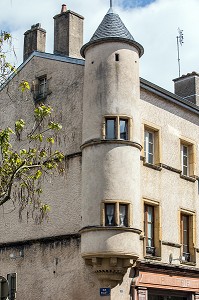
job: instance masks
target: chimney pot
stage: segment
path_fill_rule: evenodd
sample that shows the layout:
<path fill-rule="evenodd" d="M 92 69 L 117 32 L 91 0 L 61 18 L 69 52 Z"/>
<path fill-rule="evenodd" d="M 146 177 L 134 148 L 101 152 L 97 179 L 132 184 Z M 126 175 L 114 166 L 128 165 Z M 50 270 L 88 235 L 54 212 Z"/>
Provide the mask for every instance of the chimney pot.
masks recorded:
<path fill-rule="evenodd" d="M 65 13 L 67 10 L 66 4 L 63 4 L 62 6 L 61 13 Z"/>

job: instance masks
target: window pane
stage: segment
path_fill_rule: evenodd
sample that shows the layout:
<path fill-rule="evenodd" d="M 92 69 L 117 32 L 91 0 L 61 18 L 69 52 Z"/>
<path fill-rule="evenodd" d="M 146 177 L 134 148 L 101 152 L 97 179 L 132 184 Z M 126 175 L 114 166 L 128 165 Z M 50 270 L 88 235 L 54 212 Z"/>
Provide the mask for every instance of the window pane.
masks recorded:
<path fill-rule="evenodd" d="M 148 132 L 149 139 L 149 143 L 153 143 L 153 135 L 155 135 L 151 132 Z"/>
<path fill-rule="evenodd" d="M 44 78 L 40 78 L 39 81 L 39 95 L 41 96 L 45 96 L 47 91 L 47 79 L 45 76 Z"/>
<path fill-rule="evenodd" d="M 151 164 L 153 164 L 153 155 L 148 153 L 148 161 L 147 162 Z"/>
<path fill-rule="evenodd" d="M 118 225 L 122 226 L 126 226 L 127 228 L 128 224 L 128 212 L 127 214 L 128 209 L 127 205 L 123 204 L 120 204 L 119 207 L 119 215 L 120 213 L 119 218 L 120 224 Z"/>
<path fill-rule="evenodd" d="M 106 139 L 114 139 L 116 138 L 115 129 L 115 124 L 116 120 L 114 119 L 106 119 Z"/>
<path fill-rule="evenodd" d="M 188 168 L 185 166 L 183 166 L 183 175 L 188 175 Z"/>
<path fill-rule="evenodd" d="M 144 150 L 145 154 L 146 162 L 152 164 L 154 163 L 154 133 L 152 132 L 150 132 L 146 130 L 145 133 Z"/>
<path fill-rule="evenodd" d="M 120 139 L 122 139 L 127 140 L 128 138 L 128 122 L 129 121 L 120 119 Z"/>
<path fill-rule="evenodd" d="M 115 204 L 106 204 L 105 207 L 105 225 L 108 226 L 114 226 L 115 224 Z"/>

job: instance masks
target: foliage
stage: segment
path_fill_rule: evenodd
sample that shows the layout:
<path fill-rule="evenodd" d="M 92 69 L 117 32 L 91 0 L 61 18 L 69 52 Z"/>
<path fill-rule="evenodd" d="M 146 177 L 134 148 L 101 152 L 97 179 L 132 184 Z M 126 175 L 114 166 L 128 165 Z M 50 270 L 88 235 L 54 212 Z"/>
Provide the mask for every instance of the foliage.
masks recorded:
<path fill-rule="evenodd" d="M 60 124 L 53 121 L 53 111 L 51 107 L 40 103 L 34 110 L 34 123 L 29 133 L 27 128 L 30 128 L 30 124 L 27 126 L 24 120 L 20 119 L 15 122 L 15 128 L 8 127 L 0 130 L 0 206 L 11 200 L 14 205 L 18 203 L 19 209 L 19 216 L 22 217 L 22 213 L 25 209 L 27 213 L 27 218 L 32 217 L 37 223 L 41 223 L 48 215 L 50 208 L 47 204 L 41 201 L 41 196 L 43 191 L 42 186 L 43 182 L 50 176 L 54 176 L 56 170 L 59 173 L 63 171 L 62 163 L 64 156 L 61 152 L 56 150 L 54 144 L 57 138 L 58 132 L 62 127 Z M 0 86 L 13 71 L 16 72 L 14 67 L 9 64 L 6 60 L 6 55 L 3 49 L 4 43 L 9 43 L 11 38 L 9 34 L 5 32 L 1 32 L 0 37 Z M 19 87 L 22 92 L 30 90 L 29 83 L 25 80 L 20 83 Z"/>
<path fill-rule="evenodd" d="M 23 132 L 26 127 L 25 121 L 21 119 L 16 121 L 14 130 L 8 127 L 0 131 L 0 205 L 2 205 L 8 201 L 18 202 L 20 215 L 25 208 L 27 211 L 27 218 L 31 214 L 35 221 L 40 223 L 50 210 L 49 205 L 41 203 L 42 185 L 43 179 L 54 174 L 54 171 L 62 172 L 63 170 L 61 162 L 63 161 L 64 155 L 60 152 L 56 150 L 52 150 L 52 145 L 56 137 L 56 132 L 61 129 L 61 125 L 51 120 L 52 110 L 50 106 L 40 105 L 34 111 L 34 116 L 35 120 L 34 129 L 23 139 Z M 17 150 L 17 142 L 15 149 L 11 143 L 12 137 L 15 134 L 19 142 L 25 144 L 26 146 Z"/>
<path fill-rule="evenodd" d="M 16 70 L 14 66 L 9 62 L 7 60 L 7 56 L 9 52 L 11 52 L 15 55 L 14 49 L 12 46 L 12 38 L 9 32 L 1 31 L 0 34 L 0 86 L 1 86 L 12 72 L 16 72 Z"/>

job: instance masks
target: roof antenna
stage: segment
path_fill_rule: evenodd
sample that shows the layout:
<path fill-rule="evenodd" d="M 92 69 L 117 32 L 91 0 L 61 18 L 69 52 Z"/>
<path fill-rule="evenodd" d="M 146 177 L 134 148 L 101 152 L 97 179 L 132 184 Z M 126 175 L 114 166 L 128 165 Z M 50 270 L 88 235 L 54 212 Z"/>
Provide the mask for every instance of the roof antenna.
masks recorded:
<path fill-rule="evenodd" d="M 179 47 L 180 49 L 179 45 L 180 45 L 182 46 L 184 42 L 183 29 L 182 31 L 179 27 L 178 29 L 178 36 L 176 37 L 177 39 L 177 43 L 178 59 L 178 65 L 179 77 L 181 76 L 180 63 L 180 51 Z"/>

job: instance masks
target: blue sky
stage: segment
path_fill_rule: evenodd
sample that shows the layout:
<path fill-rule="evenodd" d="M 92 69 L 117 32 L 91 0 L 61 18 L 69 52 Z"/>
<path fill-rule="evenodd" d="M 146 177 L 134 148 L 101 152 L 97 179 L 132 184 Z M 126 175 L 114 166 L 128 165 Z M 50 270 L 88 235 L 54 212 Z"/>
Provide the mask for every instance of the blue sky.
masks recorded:
<path fill-rule="evenodd" d="M 178 77 L 178 69 L 177 56 L 176 37 L 178 33 L 178 27 L 184 30 L 184 45 L 180 47 L 181 65 L 182 75 L 194 71 L 199 72 L 199 41 L 198 37 L 199 20 L 198 16 L 199 6 L 199 0 L 113 0 L 114 12 L 118 13 L 124 23 L 133 36 L 135 40 L 144 46 L 145 53 L 140 60 L 140 76 L 168 90 L 173 91 L 173 84 L 172 79 Z M 65 1 L 67 8 L 85 17 L 84 22 L 84 43 L 88 42 L 102 20 L 107 11 L 109 10 L 110 0 L 36 0 L 32 1 L 22 0 L 0 0 L 1 4 L 0 17 L 0 30 L 7 30 L 12 33 L 17 59 L 16 66 L 20 65 L 23 59 L 23 35 L 33 24 L 40 23 L 43 28 L 47 31 L 47 41 L 46 52 L 53 53 L 54 25 L 53 16 L 60 13 L 61 7 Z"/>
<path fill-rule="evenodd" d="M 144 7 L 156 1 L 157 0 L 122 0 L 122 6 L 126 9 L 137 7 Z"/>

